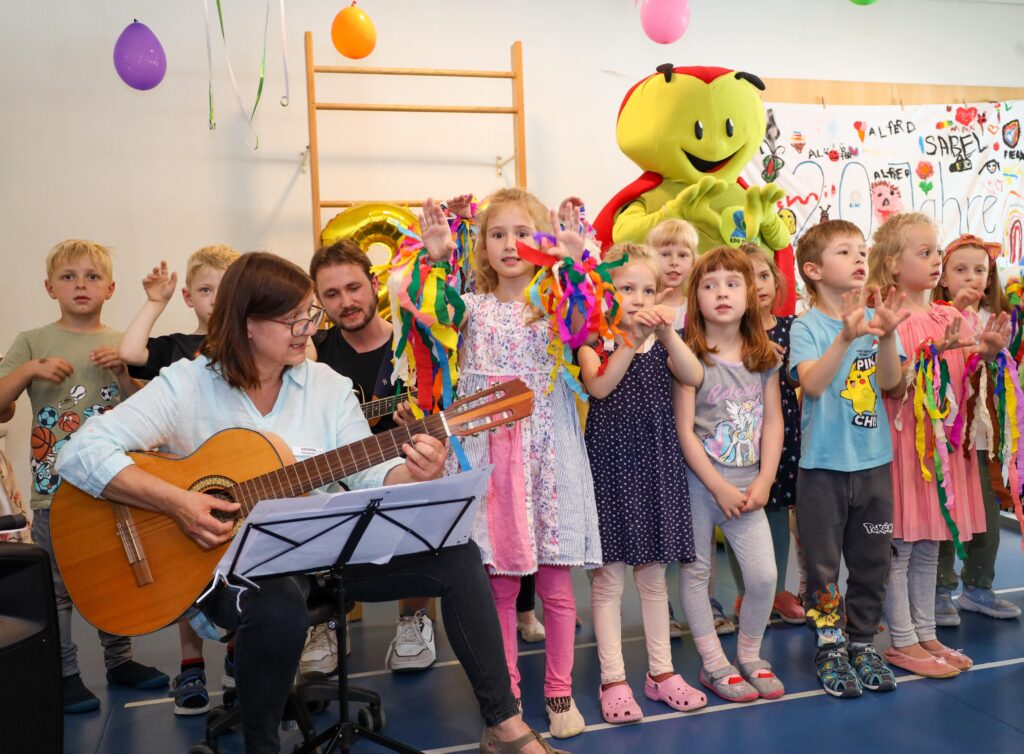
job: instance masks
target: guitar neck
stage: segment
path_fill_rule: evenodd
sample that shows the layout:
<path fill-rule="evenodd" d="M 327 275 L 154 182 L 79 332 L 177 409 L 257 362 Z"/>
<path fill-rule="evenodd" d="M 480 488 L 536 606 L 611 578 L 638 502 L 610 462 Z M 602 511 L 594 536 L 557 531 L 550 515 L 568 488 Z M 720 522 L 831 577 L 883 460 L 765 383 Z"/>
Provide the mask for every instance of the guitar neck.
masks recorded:
<path fill-rule="evenodd" d="M 435 414 L 343 447 L 310 458 L 237 484 L 231 490 L 234 500 L 241 505 L 241 513 L 247 516 L 260 500 L 295 497 L 332 483 L 401 455 L 401 445 L 411 443 L 415 434 L 426 434 L 443 441 L 449 435 L 443 416 Z"/>
<path fill-rule="evenodd" d="M 368 420 L 380 417 L 394 413 L 399 402 L 407 399 L 409 393 L 404 393 L 385 398 L 372 400 L 361 404 L 361 409 L 364 416 Z"/>

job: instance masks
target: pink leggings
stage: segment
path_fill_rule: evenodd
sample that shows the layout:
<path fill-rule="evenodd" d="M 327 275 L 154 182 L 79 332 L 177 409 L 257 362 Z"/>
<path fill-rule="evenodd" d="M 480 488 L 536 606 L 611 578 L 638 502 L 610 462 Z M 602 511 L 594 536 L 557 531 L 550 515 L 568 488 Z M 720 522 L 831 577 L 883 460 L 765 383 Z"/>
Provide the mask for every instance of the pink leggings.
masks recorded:
<path fill-rule="evenodd" d="M 546 670 L 544 690 L 545 698 L 571 696 L 571 674 L 573 665 L 576 622 L 576 609 L 569 567 L 541 565 L 535 575 L 536 592 L 543 606 L 543 615 L 546 637 Z M 501 628 L 513 695 L 517 698 L 521 696 L 519 686 L 516 598 L 520 588 L 520 576 L 491 576 L 490 583 Z"/>

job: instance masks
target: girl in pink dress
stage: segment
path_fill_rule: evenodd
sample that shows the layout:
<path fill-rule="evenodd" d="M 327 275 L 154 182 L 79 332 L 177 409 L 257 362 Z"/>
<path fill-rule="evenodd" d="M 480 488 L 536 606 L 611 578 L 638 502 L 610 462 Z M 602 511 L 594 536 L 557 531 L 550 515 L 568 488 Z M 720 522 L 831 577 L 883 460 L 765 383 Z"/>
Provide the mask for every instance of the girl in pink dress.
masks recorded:
<path fill-rule="evenodd" d="M 554 233 L 558 243 L 547 252 L 561 257 L 582 255 L 584 238 L 574 230 L 581 224 L 578 200 L 565 200 L 561 208 L 565 231 L 555 227 L 559 220 L 535 196 L 518 189 L 503 189 L 489 197 L 487 208 L 477 217 L 478 231 L 472 259 L 477 274 L 476 293 L 462 294 L 467 310 L 460 353 L 459 393 L 465 395 L 518 376 L 534 392 L 534 411 L 526 420 L 461 441 L 471 466 L 494 464 L 486 495 L 478 510 L 472 533 L 489 573 L 514 695 L 521 699 L 519 686 L 516 600 L 522 576 L 534 574 L 537 594 L 543 605 L 546 634 L 545 704 L 553 737 L 564 738 L 582 733 L 586 725 L 571 696 L 576 614 L 570 569 L 574 566 L 596 568 L 603 564 L 593 481 L 572 391 L 561 377 L 553 374 L 557 362 L 551 348 L 550 323 L 525 301 L 524 293 L 537 269 L 518 255 L 517 240 L 533 246 L 535 232 Z M 421 223 L 424 245 L 434 262 L 449 259 L 454 247 L 448 223 L 436 204 L 427 199 Z M 458 471 L 457 463 L 451 462 L 448 471 Z"/>
<path fill-rule="evenodd" d="M 898 326 L 898 334 L 910 361 L 902 395 L 886 396 L 894 453 L 892 469 L 894 509 L 893 524 L 893 551 L 884 610 L 893 640 L 884 658 L 893 665 L 927 677 L 950 678 L 969 668 L 973 662 L 962 653 L 943 645 L 936 639 L 934 601 L 939 543 L 951 538 L 939 494 L 938 477 L 930 450 L 926 450 L 925 463 L 933 481 L 924 480 L 916 443 L 913 356 L 924 341 L 934 342 L 948 368 L 955 404 L 962 405 L 965 362 L 976 350 L 984 360 L 992 360 L 1009 339 L 1008 317 L 993 318 L 980 334 L 953 306 L 930 302 L 932 292 L 939 282 L 942 270 L 937 227 L 929 216 L 917 212 L 893 215 L 876 231 L 869 257 L 869 284 L 887 292 L 893 285 L 906 297 L 904 306 L 912 315 Z M 948 510 L 963 542 L 986 530 L 986 523 L 976 456 L 949 452 Z M 934 440 L 930 423 L 926 429 L 929 449 Z"/>

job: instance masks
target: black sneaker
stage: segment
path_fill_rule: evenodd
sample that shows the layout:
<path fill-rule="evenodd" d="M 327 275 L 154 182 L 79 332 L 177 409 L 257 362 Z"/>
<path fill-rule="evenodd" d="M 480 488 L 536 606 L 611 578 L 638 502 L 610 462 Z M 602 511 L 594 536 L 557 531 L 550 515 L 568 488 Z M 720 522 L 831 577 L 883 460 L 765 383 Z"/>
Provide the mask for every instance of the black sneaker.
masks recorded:
<path fill-rule="evenodd" d="M 152 667 L 143 665 L 133 660 L 130 660 L 107 670 L 106 675 L 108 683 L 115 685 L 138 689 L 157 689 L 167 687 L 170 681 L 168 675 Z"/>
<path fill-rule="evenodd" d="M 79 673 L 62 678 L 62 694 L 63 710 L 65 714 L 77 714 L 97 710 L 100 706 L 100 701 L 83 683 Z"/>
<path fill-rule="evenodd" d="M 863 687 L 869 690 L 882 692 L 894 690 L 898 684 L 894 673 L 874 647 L 868 644 L 859 644 L 850 646 L 850 664 L 856 672 Z"/>
<path fill-rule="evenodd" d="M 819 650 L 816 659 L 817 675 L 826 693 L 836 697 L 845 698 L 854 698 L 862 695 L 862 688 L 860 680 L 850 664 L 844 652 L 837 648 Z"/>

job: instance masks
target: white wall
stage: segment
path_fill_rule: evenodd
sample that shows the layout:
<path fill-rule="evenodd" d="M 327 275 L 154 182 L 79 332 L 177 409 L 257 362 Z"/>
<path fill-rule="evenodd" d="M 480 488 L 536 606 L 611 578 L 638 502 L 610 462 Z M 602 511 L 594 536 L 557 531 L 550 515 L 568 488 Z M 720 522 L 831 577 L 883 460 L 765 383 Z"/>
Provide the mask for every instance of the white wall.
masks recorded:
<path fill-rule="evenodd" d="M 179 270 L 189 252 L 206 243 L 225 242 L 244 250 L 271 249 L 304 265 L 311 251 L 309 177 L 299 173 L 299 155 L 307 144 L 302 31 L 313 30 L 316 59 L 324 64 L 345 64 L 329 42 L 330 20 L 346 2 L 287 2 L 290 107 L 278 106 L 283 89 L 279 23 L 271 18 L 265 94 L 256 119 L 261 147 L 251 150 L 228 80 L 221 43 L 214 38 L 214 81 L 218 129 L 206 128 L 207 68 L 201 0 L 62 1 L 0 4 L 0 228 L 0 350 L 20 331 L 56 318 L 56 310 L 42 289 L 42 257 L 55 242 L 67 237 L 89 237 L 115 247 L 118 290 L 104 315 L 112 326 L 124 328 L 143 298 L 139 281 L 147 268 L 163 257 Z M 378 30 L 378 46 L 364 65 L 507 69 L 511 42 L 519 38 L 524 44 L 529 186 L 549 204 L 572 192 L 585 197 L 592 213 L 639 172 L 614 145 L 616 110 L 626 89 L 661 63 L 723 65 L 770 77 L 1024 86 L 1024 5 L 1002 1 L 884 0 L 865 8 L 840 0 L 692 0 L 692 26 L 680 42 L 663 48 L 643 36 L 633 0 L 362 0 Z M 404 198 L 472 191 L 481 195 L 513 179 L 510 165 L 504 181 L 495 176 L 494 157 L 512 152 L 510 117 L 326 113 L 320 117 L 324 198 Z M 318 98 L 357 101 L 507 104 L 508 83 L 371 77 L 318 77 Z M 155 31 L 168 55 L 168 75 L 158 88 L 145 94 L 123 86 L 112 67 L 112 44 L 134 14 Z M 262 28 L 261 3 L 225 0 L 226 24 L 232 59 L 247 104 L 254 94 Z M 23 398 L 7 439 L 23 490 L 29 489 L 25 449 L 30 410 Z M 193 326 L 188 310 L 178 301 L 157 328 L 161 333 Z"/>

